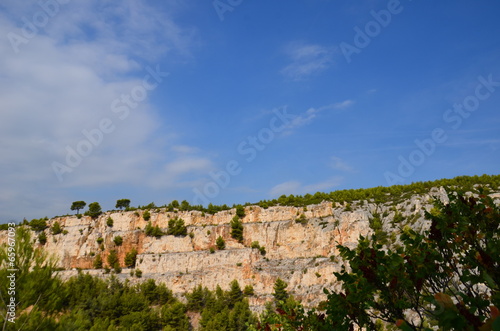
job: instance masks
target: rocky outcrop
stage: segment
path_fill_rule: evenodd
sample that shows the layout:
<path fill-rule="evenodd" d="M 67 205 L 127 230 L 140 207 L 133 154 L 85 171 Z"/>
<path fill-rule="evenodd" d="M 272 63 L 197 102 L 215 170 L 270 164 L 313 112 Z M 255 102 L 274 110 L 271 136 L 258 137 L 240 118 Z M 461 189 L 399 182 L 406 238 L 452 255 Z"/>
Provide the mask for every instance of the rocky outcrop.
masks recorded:
<path fill-rule="evenodd" d="M 50 227 L 57 221 L 62 227 L 65 233 L 52 235 L 49 229 L 45 229 L 48 239 L 44 249 L 58 257 L 60 267 L 67 270 L 59 272 L 61 277 L 66 278 L 76 274 L 76 268 L 86 269 L 88 273 L 105 276 L 104 271 L 92 269 L 95 257 L 100 254 L 105 264 L 107 256 L 111 250 L 116 250 L 123 267 L 125 255 L 133 249 L 138 251 L 136 269 L 142 270 L 142 279 L 152 278 L 165 284 L 180 296 L 200 284 L 214 290 L 218 284 L 224 289 L 236 278 L 242 287 L 251 284 L 256 292 L 250 300 L 251 306 L 260 307 L 271 298 L 274 283 L 279 276 L 287 282 L 289 291 L 308 306 L 313 306 L 325 299 L 323 288 L 336 288 L 336 280 L 333 272 L 340 270 L 341 264 L 336 246 L 340 244 L 355 248 L 360 235 L 365 236 L 372 234 L 371 221 L 375 215 L 380 218 L 382 229 L 387 235 L 387 243 L 396 240 L 395 234 L 407 225 L 420 230 L 429 226 L 423 217 L 424 211 L 432 209 L 432 200 L 436 198 L 446 201 L 446 192 L 440 187 L 422 196 L 414 195 L 396 205 L 389 203 L 377 204 L 370 200 L 353 202 L 348 211 L 345 204 L 327 202 L 305 207 L 276 206 L 265 209 L 257 206 L 246 206 L 243 221 L 244 239 L 241 243 L 231 238 L 230 222 L 236 211 L 230 210 L 211 215 L 196 211 L 170 212 L 163 209 L 152 209 L 150 223 L 166 232 L 169 219 L 180 218 L 185 221 L 189 235 L 182 237 L 165 235 L 158 238 L 147 236 L 144 230 L 148 222 L 143 218 L 143 211 L 113 212 L 104 213 L 97 218 L 69 216 L 51 219 L 47 222 Z M 136 282 L 140 280 L 131 274 L 132 269 L 124 268 L 118 277 Z M 225 250 L 214 250 L 216 239 L 219 235 L 226 240 Z M 256 240 L 266 251 L 265 256 L 257 249 L 251 247 Z M 402 213 L 404 221 L 394 222 L 395 209 Z M 119 247 L 113 242 L 118 235 L 124 239 Z M 4 241 L 6 234 L 4 230 L 0 235 L 0 241 Z M 106 225 L 109 218 L 113 220 L 113 226 Z"/>

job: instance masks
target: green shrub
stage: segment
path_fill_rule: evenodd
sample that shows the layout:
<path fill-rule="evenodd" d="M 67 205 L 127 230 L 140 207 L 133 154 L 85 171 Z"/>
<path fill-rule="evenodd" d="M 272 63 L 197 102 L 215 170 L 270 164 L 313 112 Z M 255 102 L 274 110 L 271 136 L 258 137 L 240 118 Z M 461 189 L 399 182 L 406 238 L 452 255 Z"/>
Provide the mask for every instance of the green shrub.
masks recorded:
<path fill-rule="evenodd" d="M 46 232 L 41 232 L 38 236 L 38 238 L 39 242 L 43 245 L 45 245 L 47 241 L 47 237 L 45 233 Z"/>
<path fill-rule="evenodd" d="M 114 223 L 113 219 L 110 217 L 108 217 L 106 224 L 107 222 L 107 226 L 112 227 Z"/>
<path fill-rule="evenodd" d="M 147 211 L 144 211 L 143 215 L 143 219 L 146 221 L 149 221 L 151 217 L 149 210 L 145 210 Z"/>
<path fill-rule="evenodd" d="M 102 269 L 103 265 L 103 263 L 102 258 L 100 254 L 99 254 L 94 258 L 93 265 L 95 269 Z"/>
<path fill-rule="evenodd" d="M 63 231 L 59 223 L 59 222 L 55 221 L 51 229 L 52 234 L 55 235 L 62 233 Z"/>
<path fill-rule="evenodd" d="M 158 238 L 165 234 L 159 227 L 158 225 L 157 225 L 153 227 L 151 224 L 151 222 L 148 222 L 145 228 L 145 234 L 148 236 L 152 236 Z"/>
<path fill-rule="evenodd" d="M 135 267 L 137 256 L 138 253 L 136 249 L 134 247 L 134 249 L 126 254 L 124 262 L 126 267 Z"/>
<path fill-rule="evenodd" d="M 305 215 L 303 214 L 301 214 L 299 218 L 296 219 L 296 223 L 305 224 L 309 223 L 308 222 L 308 221 Z"/>
<path fill-rule="evenodd" d="M 251 248 L 254 249 L 260 249 L 260 245 L 258 241 L 253 241 L 251 244 Z"/>
<path fill-rule="evenodd" d="M 141 278 L 142 276 L 142 271 L 140 269 L 136 269 L 135 271 L 135 275 L 137 278 Z"/>
<path fill-rule="evenodd" d="M 116 236 L 113 240 L 116 246 L 121 246 L 123 242 L 123 238 L 120 236 Z"/>
<path fill-rule="evenodd" d="M 244 286 L 243 294 L 246 296 L 253 296 L 254 294 L 254 289 L 252 285 L 251 284 Z"/>
<path fill-rule="evenodd" d="M 184 223 L 184 220 L 175 218 L 169 220 L 168 225 L 167 235 L 182 236 L 186 236 L 187 234 L 187 228 Z"/>
<path fill-rule="evenodd" d="M 221 250 L 225 249 L 225 241 L 220 235 L 216 240 L 216 245 L 219 250 Z"/>
<path fill-rule="evenodd" d="M 29 224 L 33 231 L 42 231 L 46 229 L 48 227 L 46 221 L 49 219 L 47 218 L 43 218 L 39 219 L 33 219 Z"/>
<path fill-rule="evenodd" d="M 104 239 L 102 237 L 98 237 L 100 238 L 97 238 L 97 242 L 100 246 L 104 241 Z"/>
<path fill-rule="evenodd" d="M 236 214 L 231 221 L 231 237 L 235 239 L 239 242 L 243 242 L 243 225 L 239 217 Z"/>

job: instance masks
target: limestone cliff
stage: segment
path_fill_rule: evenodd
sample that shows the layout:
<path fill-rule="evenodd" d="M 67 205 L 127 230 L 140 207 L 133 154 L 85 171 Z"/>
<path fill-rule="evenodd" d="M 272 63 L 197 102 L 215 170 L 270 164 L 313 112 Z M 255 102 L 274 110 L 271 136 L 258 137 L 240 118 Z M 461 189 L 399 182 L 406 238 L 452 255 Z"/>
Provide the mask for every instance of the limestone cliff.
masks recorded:
<path fill-rule="evenodd" d="M 234 278 L 243 286 L 252 284 L 256 293 L 249 301 L 254 308 L 261 307 L 266 300 L 270 300 L 274 282 L 279 276 L 289 284 L 288 290 L 307 306 L 317 305 L 324 298 L 323 287 L 335 288 L 336 282 L 333 272 L 341 268 L 336 245 L 340 244 L 355 248 L 359 236 L 373 233 L 371 222 L 375 215 L 380 218 L 382 229 L 389 244 L 397 238 L 394 234 L 407 225 L 419 229 L 428 226 L 423 217 L 424 211 L 432 209 L 432 199 L 437 198 L 445 201 L 447 197 L 443 188 L 435 188 L 425 195 L 415 195 L 397 205 L 391 203 L 377 204 L 372 201 L 356 201 L 348 208 L 343 204 L 329 202 L 303 207 L 277 206 L 264 209 L 257 206 L 245 206 L 245 216 L 242 220 L 244 228 L 244 241 L 240 243 L 231 238 L 230 222 L 236 211 L 230 210 L 211 215 L 196 211 L 184 212 L 180 211 L 168 212 L 164 209 L 151 209 L 151 224 L 166 231 L 169 219 L 180 218 L 185 221 L 189 235 L 182 237 L 165 235 L 158 238 L 146 236 L 144 230 L 148 222 L 144 220 L 142 210 L 123 212 L 107 212 L 97 218 L 69 216 L 54 218 L 47 222 L 50 227 L 57 221 L 63 228 L 65 233 L 52 235 L 49 229 L 45 229 L 48 238 L 45 249 L 59 258 L 59 265 L 66 270 L 59 273 L 64 279 L 76 273 L 76 268 L 86 269 L 91 274 L 104 275 L 104 271 L 92 269 L 94 257 L 99 253 L 105 262 L 110 250 L 117 250 L 122 267 L 126 253 L 135 248 L 138 252 L 136 268 L 143 272 L 142 279 L 152 278 L 165 284 L 180 296 L 200 284 L 214 290 L 218 284 L 225 289 Z M 210 251 L 219 235 L 226 240 L 226 249 Z M 124 268 L 119 277 L 135 282 L 140 280 L 130 275 L 130 269 Z M 265 248 L 267 254 L 263 255 L 258 249 L 252 249 L 250 244 L 255 241 Z M 123 237 L 123 244 L 117 247 L 113 241 L 116 236 Z M 404 220 L 395 222 L 395 210 L 401 212 Z M 4 240 L 6 234 L 4 230 L 0 235 L 0 242 Z M 107 225 L 108 217 L 114 221 L 112 226 Z M 304 214 L 306 221 L 298 222 Z M 103 238 L 102 245 L 98 242 L 98 238 Z"/>

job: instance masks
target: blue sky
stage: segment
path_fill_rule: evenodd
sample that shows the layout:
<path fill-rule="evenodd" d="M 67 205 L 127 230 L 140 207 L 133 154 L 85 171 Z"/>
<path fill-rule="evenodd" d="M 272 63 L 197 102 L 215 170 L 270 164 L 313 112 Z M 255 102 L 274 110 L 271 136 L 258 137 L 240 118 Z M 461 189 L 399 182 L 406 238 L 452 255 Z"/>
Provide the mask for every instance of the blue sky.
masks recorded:
<path fill-rule="evenodd" d="M 335 0 L 259 1 L 239 0 L 201 1 L 193 0 L 149 1 L 45 0 L 38 2 L 4 0 L 0 8 L 0 222 L 66 214 L 73 200 L 98 201 L 105 210 L 113 208 L 117 199 L 130 198 L 133 205 L 164 204 L 176 199 L 197 203 L 231 204 L 257 201 L 286 195 L 400 184 L 466 175 L 497 174 L 500 161 L 500 22 L 498 1 L 341 1 Z"/>

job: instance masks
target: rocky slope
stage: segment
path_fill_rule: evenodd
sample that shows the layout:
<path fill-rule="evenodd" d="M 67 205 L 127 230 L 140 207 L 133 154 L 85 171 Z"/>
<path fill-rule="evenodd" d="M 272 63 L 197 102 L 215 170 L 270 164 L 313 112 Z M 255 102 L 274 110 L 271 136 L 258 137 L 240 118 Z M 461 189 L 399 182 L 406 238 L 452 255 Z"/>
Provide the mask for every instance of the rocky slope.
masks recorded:
<path fill-rule="evenodd" d="M 158 238 L 147 236 L 144 230 L 148 222 L 144 219 L 142 210 L 123 212 L 107 212 L 95 219 L 85 216 L 79 218 L 75 216 L 59 217 L 46 222 L 51 227 L 56 221 L 63 227 L 64 233 L 53 235 L 49 228 L 45 230 L 48 239 L 44 247 L 48 252 L 58 257 L 60 267 L 67 269 L 60 272 L 61 277 L 67 278 L 77 273 L 76 269 L 80 268 L 92 274 L 107 276 L 102 269 L 92 269 L 95 256 L 100 253 L 104 261 L 111 250 L 117 250 L 120 262 L 123 267 L 125 254 L 135 248 L 138 252 L 136 268 L 143 272 L 142 279 L 152 278 L 165 284 L 180 296 L 200 284 L 214 290 L 218 284 L 225 290 L 233 279 L 237 279 L 242 288 L 251 283 L 256 293 L 249 301 L 256 310 L 272 297 L 274 281 L 279 277 L 289 283 L 288 290 L 307 306 L 313 306 L 325 299 L 323 287 L 335 288 L 336 282 L 333 272 L 341 268 L 336 245 L 340 244 L 355 247 L 359 236 L 373 234 L 373 217 L 380 217 L 379 231 L 383 232 L 388 244 L 396 240 L 395 234 L 406 225 L 418 229 L 428 226 L 423 217 L 424 211 L 432 209 L 432 200 L 436 198 L 446 201 L 447 197 L 443 188 L 436 188 L 424 195 L 415 195 L 399 204 L 386 203 L 377 205 L 372 201 L 357 201 L 349 205 L 329 202 L 303 207 L 277 206 L 264 209 L 257 206 L 246 206 L 243 220 L 244 240 L 242 244 L 231 238 L 230 222 L 236 211 L 230 210 L 211 215 L 195 211 L 185 212 L 168 212 L 163 209 L 152 209 L 150 223 L 166 231 L 169 219 L 182 218 L 185 222 L 189 235 L 182 237 L 167 235 Z M 131 275 L 131 269 L 124 268 L 118 277 L 136 282 L 141 280 Z M 226 240 L 226 249 L 211 251 L 219 235 Z M 262 255 L 258 249 L 252 249 L 250 244 L 255 241 L 265 248 L 266 254 Z M 113 240 L 117 236 L 123 237 L 123 244 L 117 247 Z M 402 221 L 394 220 L 396 209 L 404 216 Z M 0 231 L 0 242 L 5 241 L 6 231 Z M 113 220 L 113 226 L 107 226 L 108 217 Z M 306 221 L 298 222 L 303 213 Z M 102 245 L 98 242 L 98 238 L 103 238 Z M 496 199 L 500 198 L 498 193 L 493 195 Z"/>

